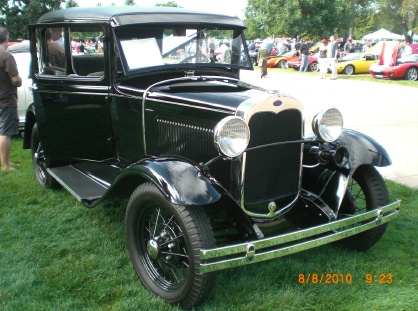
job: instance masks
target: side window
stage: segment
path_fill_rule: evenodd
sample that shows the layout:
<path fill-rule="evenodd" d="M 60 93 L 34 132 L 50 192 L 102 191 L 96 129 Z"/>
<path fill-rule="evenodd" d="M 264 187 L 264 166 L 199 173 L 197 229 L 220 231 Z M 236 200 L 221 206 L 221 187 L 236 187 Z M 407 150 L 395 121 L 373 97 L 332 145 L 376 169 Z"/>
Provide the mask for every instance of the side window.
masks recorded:
<path fill-rule="evenodd" d="M 103 41 L 104 35 L 103 31 L 100 27 L 84 26 L 86 27 L 79 26 L 75 28 L 70 28 L 71 50 L 71 67 L 74 74 L 78 76 L 98 76 L 100 77 L 104 75 L 104 48 Z"/>

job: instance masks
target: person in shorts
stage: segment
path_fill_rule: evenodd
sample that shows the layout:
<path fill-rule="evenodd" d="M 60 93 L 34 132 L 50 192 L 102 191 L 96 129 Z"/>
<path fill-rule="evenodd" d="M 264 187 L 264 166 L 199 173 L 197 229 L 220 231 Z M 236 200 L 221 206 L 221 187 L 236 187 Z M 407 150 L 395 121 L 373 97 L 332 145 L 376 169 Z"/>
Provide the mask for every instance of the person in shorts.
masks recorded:
<path fill-rule="evenodd" d="M 19 133 L 19 119 L 17 109 L 17 87 L 22 86 L 22 80 L 19 75 L 15 59 L 12 54 L 7 51 L 9 39 L 9 33 L 7 29 L 3 27 L 0 27 L 0 155 L 1 169 L 2 171 L 13 170 L 10 164 L 9 159 L 11 147 L 11 137 Z"/>

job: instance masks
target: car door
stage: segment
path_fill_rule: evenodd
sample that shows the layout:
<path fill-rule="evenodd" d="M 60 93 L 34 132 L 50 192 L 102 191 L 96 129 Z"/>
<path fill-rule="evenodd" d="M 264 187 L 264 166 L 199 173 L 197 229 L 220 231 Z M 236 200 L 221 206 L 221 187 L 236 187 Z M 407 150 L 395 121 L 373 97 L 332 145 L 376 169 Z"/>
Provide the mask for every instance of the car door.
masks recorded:
<path fill-rule="evenodd" d="M 48 32 L 52 25 L 41 25 L 31 29 L 31 37 L 32 43 L 38 42 L 36 53 L 32 48 L 32 54 L 34 73 L 34 85 L 33 92 L 35 107 L 36 121 L 41 141 L 46 154 L 50 157 L 58 158 L 103 161 L 115 157 L 112 132 L 110 106 L 108 98 L 109 90 L 108 67 L 105 62 L 106 51 L 98 51 L 81 53 L 76 51 L 74 42 L 103 36 L 105 31 L 103 27 L 95 27 L 87 25 L 74 26 L 58 25 L 54 28 L 59 27 L 64 38 L 64 47 L 55 41 L 51 43 Z M 63 52 L 64 60 L 56 60 L 56 54 L 62 55 Z"/>

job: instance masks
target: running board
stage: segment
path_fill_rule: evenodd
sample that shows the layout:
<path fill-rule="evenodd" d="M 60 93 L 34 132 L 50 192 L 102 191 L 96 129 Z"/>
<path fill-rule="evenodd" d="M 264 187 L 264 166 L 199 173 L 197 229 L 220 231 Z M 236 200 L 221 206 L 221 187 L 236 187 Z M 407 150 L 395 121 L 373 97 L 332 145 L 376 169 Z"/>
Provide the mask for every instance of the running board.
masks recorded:
<path fill-rule="evenodd" d="M 95 180 L 91 177 L 86 174 L 73 166 L 65 166 L 53 168 L 48 168 L 48 173 L 74 196 L 76 197 L 76 199 L 85 205 L 88 206 L 94 205 L 95 202 L 102 198 L 103 194 L 108 190 L 107 186 Z"/>

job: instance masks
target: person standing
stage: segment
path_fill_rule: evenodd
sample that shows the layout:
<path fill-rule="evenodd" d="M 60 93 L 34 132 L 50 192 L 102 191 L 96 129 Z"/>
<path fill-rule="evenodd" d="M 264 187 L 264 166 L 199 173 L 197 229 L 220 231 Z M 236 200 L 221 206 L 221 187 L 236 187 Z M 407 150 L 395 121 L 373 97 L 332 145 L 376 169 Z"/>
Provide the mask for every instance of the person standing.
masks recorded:
<path fill-rule="evenodd" d="M 260 68 L 261 78 L 265 78 L 267 74 L 267 60 L 268 54 L 267 47 L 265 43 L 263 43 L 260 47 L 258 51 L 257 57 L 258 59 L 258 65 Z"/>
<path fill-rule="evenodd" d="M 405 57 L 411 55 L 412 55 L 412 49 L 410 45 L 410 41 L 411 40 L 407 39 L 405 41 L 404 47 L 403 45 L 402 50 L 401 57 Z"/>
<path fill-rule="evenodd" d="M 351 49 L 353 48 L 352 41 L 352 40 L 350 37 L 345 44 L 344 47 L 344 54 L 346 55 L 350 53 L 351 53 Z"/>
<path fill-rule="evenodd" d="M 19 133 L 19 119 L 17 109 L 17 87 L 22 86 L 22 80 L 19 74 L 15 59 L 11 53 L 7 51 L 9 39 L 9 33 L 7 29 L 3 27 L 0 27 L 0 151 L 1 171 L 14 170 L 11 166 L 9 160 L 11 148 L 11 137 Z"/>
<path fill-rule="evenodd" d="M 299 51 L 300 53 L 300 48 L 302 40 L 303 39 L 299 39 L 295 45 L 296 55 L 294 56 L 300 56 Z"/>
<path fill-rule="evenodd" d="M 319 47 L 319 51 L 318 62 L 320 74 L 320 79 L 325 79 L 326 77 L 327 72 L 328 68 L 327 53 L 327 41 L 326 39 L 322 39 Z"/>
<path fill-rule="evenodd" d="M 328 52 L 327 50 L 328 56 L 328 61 L 330 65 L 331 71 L 331 80 L 336 80 L 337 78 L 337 70 L 338 50 L 338 42 L 335 37 L 336 36 L 330 36 L 330 41 L 328 45 Z"/>
<path fill-rule="evenodd" d="M 308 45 L 304 42 L 301 39 L 301 43 L 299 51 L 300 57 L 301 59 L 299 71 L 302 72 L 307 72 L 308 68 L 309 49 Z"/>
<path fill-rule="evenodd" d="M 47 29 L 46 33 L 46 37 L 48 49 L 48 56 L 50 65 L 57 67 L 64 68 L 65 68 L 65 52 L 63 47 L 59 44 L 54 41 L 53 42 L 52 33 L 50 29 Z"/>

